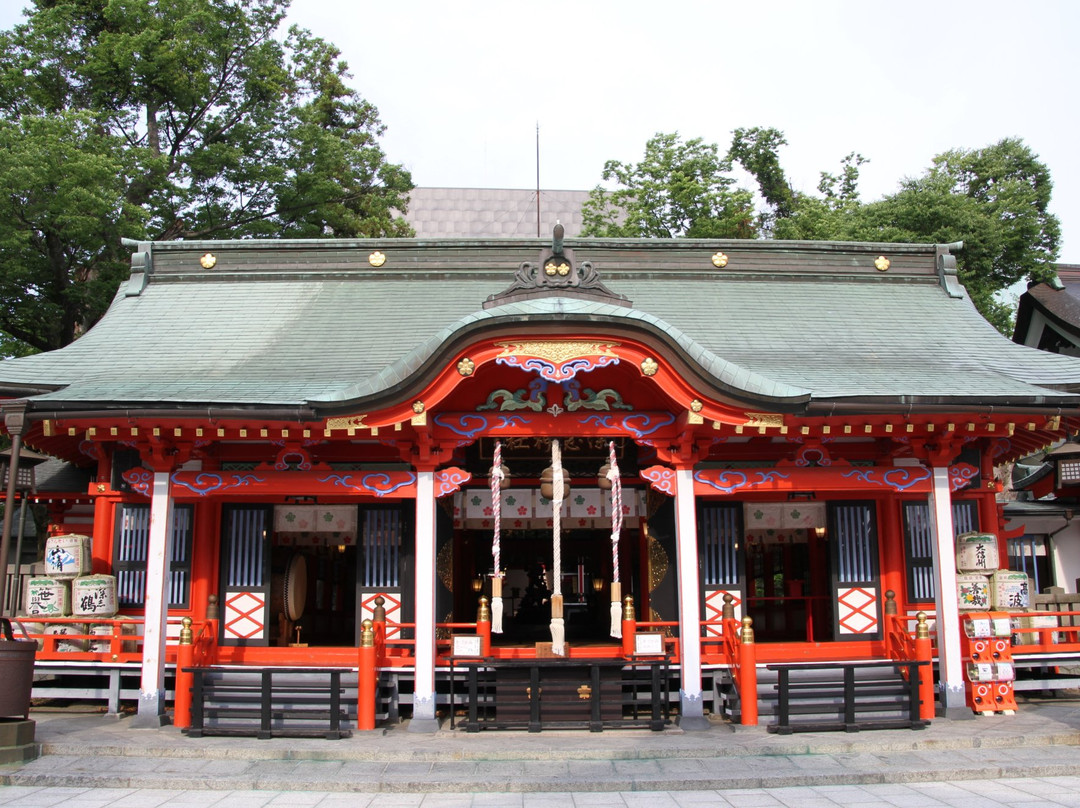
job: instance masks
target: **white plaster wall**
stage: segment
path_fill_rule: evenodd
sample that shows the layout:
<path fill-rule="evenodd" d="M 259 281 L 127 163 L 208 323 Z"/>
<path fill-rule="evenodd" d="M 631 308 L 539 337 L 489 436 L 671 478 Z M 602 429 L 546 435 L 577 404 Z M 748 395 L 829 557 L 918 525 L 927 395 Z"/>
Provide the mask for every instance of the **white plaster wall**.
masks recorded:
<path fill-rule="evenodd" d="M 1075 518 L 1063 531 L 1064 519 L 1058 515 L 1053 517 L 1030 517 L 1025 519 L 1015 518 L 1006 522 L 1006 531 L 1022 530 L 1024 533 L 1036 535 L 1049 535 L 1061 530 L 1050 538 L 1049 552 L 1056 586 L 1061 586 L 1066 592 L 1077 593 L 1077 580 L 1080 576 L 1080 518 Z"/>

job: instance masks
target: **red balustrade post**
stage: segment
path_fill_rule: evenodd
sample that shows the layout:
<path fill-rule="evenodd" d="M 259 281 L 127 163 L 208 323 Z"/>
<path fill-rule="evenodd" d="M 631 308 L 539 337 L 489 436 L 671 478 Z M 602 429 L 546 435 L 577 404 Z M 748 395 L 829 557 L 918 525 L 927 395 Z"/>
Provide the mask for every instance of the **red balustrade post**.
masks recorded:
<path fill-rule="evenodd" d="M 386 620 L 385 599 L 382 595 L 378 595 L 374 601 L 375 605 L 372 611 L 373 616 L 372 618 L 377 661 L 384 662 L 386 654 Z"/>
<path fill-rule="evenodd" d="M 916 661 L 927 663 L 919 667 L 919 677 L 920 718 L 929 721 L 935 717 L 935 688 L 933 678 L 933 667 L 932 660 L 933 652 L 926 612 L 920 611 L 916 615 L 917 621 L 915 643 L 915 653 Z"/>
<path fill-rule="evenodd" d="M 375 638 L 372 621 L 366 618 L 362 623 L 361 641 L 358 651 L 358 701 L 357 730 L 375 730 L 376 688 L 377 676 Z"/>
<path fill-rule="evenodd" d="M 479 600 L 479 604 L 477 616 L 477 632 L 481 640 L 481 654 L 484 658 L 490 656 L 491 650 L 491 613 L 487 597 L 482 596 Z"/>
<path fill-rule="evenodd" d="M 182 729 L 190 727 L 191 723 L 191 710 L 193 675 L 190 670 L 194 663 L 194 652 L 192 622 L 191 617 L 184 617 L 182 621 L 182 628 L 180 632 L 174 682 L 174 711 L 173 722 L 175 726 Z"/>
<path fill-rule="evenodd" d="M 756 649 L 751 617 L 743 617 L 740 635 L 739 656 L 739 687 L 741 711 L 741 724 L 745 726 L 758 726 L 758 700 L 756 666 Z"/>
<path fill-rule="evenodd" d="M 624 656 L 629 657 L 633 655 L 635 651 L 635 644 L 636 622 L 633 596 L 627 595 L 624 599 L 623 604 L 622 627 L 622 650 Z"/>

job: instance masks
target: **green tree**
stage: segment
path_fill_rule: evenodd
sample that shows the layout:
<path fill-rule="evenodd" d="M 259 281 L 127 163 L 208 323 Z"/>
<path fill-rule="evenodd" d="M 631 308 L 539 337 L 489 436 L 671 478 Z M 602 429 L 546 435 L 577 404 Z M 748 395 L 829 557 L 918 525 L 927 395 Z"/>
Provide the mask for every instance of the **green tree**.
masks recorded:
<path fill-rule="evenodd" d="M 383 130 L 376 109 L 348 86 L 349 72 L 335 46 L 295 27 L 278 37 L 289 0 L 37 0 L 26 22 L 0 34 L 0 135 L 16 147 L 0 157 L 0 165 L 22 178 L 18 185 L 4 177 L 5 195 L 0 201 L 0 244 L 20 246 L 19 257 L 0 257 L 0 330 L 36 351 L 61 347 L 101 316 L 126 268 L 118 236 L 154 239 L 241 237 L 399 236 L 412 234 L 402 217 L 412 185 L 408 172 L 387 160 L 377 141 Z M 73 212 L 76 177 L 88 204 Z"/>
<path fill-rule="evenodd" d="M 615 190 L 596 187 L 583 207 L 583 235 L 607 237 L 635 238 L 639 237 L 748 238 L 757 235 L 752 193 L 734 187 L 735 180 L 727 175 L 731 170 L 731 160 L 719 156 L 718 147 L 698 138 L 683 142 L 678 134 L 659 133 L 647 142 L 643 160 L 633 164 L 610 160 L 604 165 L 603 180 L 619 184 Z"/>
<path fill-rule="evenodd" d="M 742 128 L 734 130 L 731 145 L 728 152 L 728 160 L 737 162 L 755 178 L 766 208 L 761 216 L 761 226 L 764 233 L 771 233 L 776 221 L 790 217 L 796 209 L 797 198 L 780 163 L 778 151 L 781 146 L 787 145 L 787 141 L 782 132 L 774 128 L 753 127 L 748 129 Z"/>
<path fill-rule="evenodd" d="M 793 215 L 776 225 L 776 235 L 781 238 L 934 243 L 964 242 L 964 248 L 957 253 L 958 273 L 977 309 L 1004 334 L 1012 334 L 1013 307 L 998 300 L 997 293 L 1022 280 L 1045 281 L 1053 276 L 1060 242 L 1060 223 L 1049 211 L 1052 187 L 1049 170 L 1021 140 L 1008 138 L 981 149 L 948 151 L 934 158 L 933 165 L 919 177 L 902 180 L 898 191 L 873 202 L 852 204 L 851 196 L 824 194 L 822 198 L 802 198 Z M 835 188 L 836 178 L 823 174 L 824 190 Z M 841 180 L 842 190 L 852 184 Z"/>

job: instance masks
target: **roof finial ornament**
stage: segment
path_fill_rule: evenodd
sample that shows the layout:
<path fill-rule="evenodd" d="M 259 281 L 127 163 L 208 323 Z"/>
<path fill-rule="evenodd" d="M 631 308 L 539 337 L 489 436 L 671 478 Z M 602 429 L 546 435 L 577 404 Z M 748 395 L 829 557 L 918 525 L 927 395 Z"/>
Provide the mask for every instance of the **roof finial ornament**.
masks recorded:
<path fill-rule="evenodd" d="M 552 231 L 551 247 L 540 251 L 537 262 L 527 261 L 521 263 L 515 273 L 513 283 L 503 292 L 490 296 L 484 304 L 484 308 L 490 308 L 514 300 L 532 297 L 546 293 L 590 298 L 628 307 L 631 303 L 624 296 L 613 293 L 600 281 L 599 273 L 590 261 L 576 262 L 573 249 L 566 248 L 564 241 L 565 229 L 558 219 Z"/>

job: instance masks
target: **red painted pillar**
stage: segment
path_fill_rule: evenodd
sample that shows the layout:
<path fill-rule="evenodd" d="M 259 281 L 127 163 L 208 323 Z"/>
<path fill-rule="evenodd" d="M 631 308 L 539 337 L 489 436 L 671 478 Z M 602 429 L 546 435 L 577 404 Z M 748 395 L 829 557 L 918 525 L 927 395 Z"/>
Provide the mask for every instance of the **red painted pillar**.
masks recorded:
<path fill-rule="evenodd" d="M 358 730 L 375 730 L 376 687 L 377 673 L 373 624 L 371 620 L 365 619 L 362 624 L 361 640 L 358 652 L 358 702 L 357 725 Z"/>

